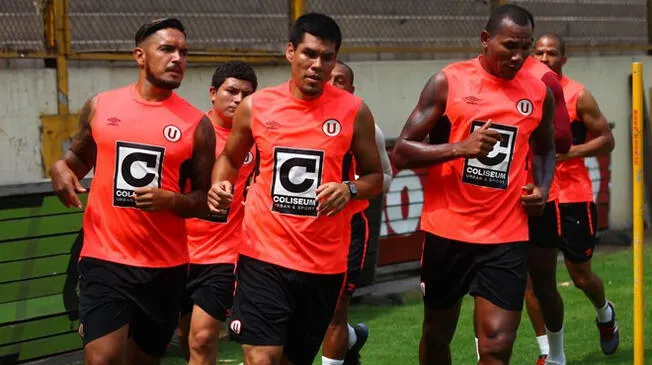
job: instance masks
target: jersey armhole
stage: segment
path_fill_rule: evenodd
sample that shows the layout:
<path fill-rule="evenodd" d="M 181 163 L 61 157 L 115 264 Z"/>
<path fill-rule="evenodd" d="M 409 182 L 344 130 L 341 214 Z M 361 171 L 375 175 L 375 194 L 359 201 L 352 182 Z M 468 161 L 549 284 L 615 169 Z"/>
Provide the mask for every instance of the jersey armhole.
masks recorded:
<path fill-rule="evenodd" d="M 446 78 L 447 88 L 447 92 L 446 99 L 445 108 L 442 114 L 442 117 L 448 117 L 449 103 L 451 99 L 451 95 L 452 89 L 450 84 L 451 84 L 450 80 L 451 80 L 450 76 L 446 71 L 445 73 L 445 69 L 443 69 L 439 72 Z"/>
<path fill-rule="evenodd" d="M 100 103 L 101 95 L 104 93 L 99 93 L 94 96 L 94 104 L 93 115 L 90 121 L 89 121 L 91 132 L 91 136 L 92 136 L 95 141 L 96 137 L 94 133 L 95 131 L 94 125 L 100 110 Z M 78 123 L 79 125 L 79 121 L 78 119 Z"/>
<path fill-rule="evenodd" d="M 254 140 L 254 146 L 255 144 L 256 146 L 254 129 L 256 124 L 256 119 L 254 103 L 255 103 L 255 93 L 249 96 L 250 100 L 250 113 L 251 117 L 250 124 L 250 129 L 252 136 Z"/>

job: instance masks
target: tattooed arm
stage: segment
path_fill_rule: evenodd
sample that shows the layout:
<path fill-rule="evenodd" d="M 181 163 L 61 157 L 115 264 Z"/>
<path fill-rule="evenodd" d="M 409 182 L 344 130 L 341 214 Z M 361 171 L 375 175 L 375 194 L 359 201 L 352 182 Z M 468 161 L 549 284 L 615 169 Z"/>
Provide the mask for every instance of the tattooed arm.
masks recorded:
<path fill-rule="evenodd" d="M 53 188 L 59 199 L 66 207 L 74 206 L 78 208 L 83 207 L 77 193 L 82 193 L 87 190 L 80 184 L 80 180 L 95 166 L 97 147 L 92 135 L 92 119 L 94 114 L 96 98 L 92 97 L 86 101 L 81 111 L 79 121 L 79 131 L 73 138 L 70 148 L 64 155 L 62 159 L 55 162 L 52 166 L 49 171 Z"/>

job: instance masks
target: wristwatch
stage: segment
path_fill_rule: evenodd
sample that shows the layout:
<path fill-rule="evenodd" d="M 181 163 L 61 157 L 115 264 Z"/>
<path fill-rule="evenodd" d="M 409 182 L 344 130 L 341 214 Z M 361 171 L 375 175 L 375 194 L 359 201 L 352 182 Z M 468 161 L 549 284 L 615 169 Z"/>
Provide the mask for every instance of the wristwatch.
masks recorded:
<path fill-rule="evenodd" d="M 350 181 L 344 181 L 343 183 L 347 185 L 350 193 L 351 194 L 351 198 L 355 198 L 357 194 L 357 189 L 356 184 Z"/>

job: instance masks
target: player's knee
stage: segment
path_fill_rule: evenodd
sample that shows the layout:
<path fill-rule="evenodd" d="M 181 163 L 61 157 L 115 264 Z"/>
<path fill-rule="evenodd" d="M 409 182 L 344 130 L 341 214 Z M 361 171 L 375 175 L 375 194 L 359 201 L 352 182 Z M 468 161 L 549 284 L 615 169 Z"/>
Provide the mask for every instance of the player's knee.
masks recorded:
<path fill-rule="evenodd" d="M 121 364 L 123 355 L 120 351 L 111 351 L 107 349 L 98 348 L 90 349 L 87 347 L 84 351 L 84 360 L 85 365 L 108 365 Z"/>
<path fill-rule="evenodd" d="M 246 355 L 246 359 L 245 363 L 248 365 L 277 365 L 277 362 L 272 354 L 264 352 L 255 352 Z"/>
<path fill-rule="evenodd" d="M 571 277 L 573 282 L 576 287 L 582 290 L 586 289 L 589 286 L 590 282 L 590 278 L 591 280 L 589 273 L 580 272 L 576 272 L 571 275 Z"/>
<path fill-rule="evenodd" d="M 207 353 L 215 350 L 218 338 L 218 334 L 208 329 L 201 329 L 196 331 L 192 331 L 189 337 L 189 346 L 191 351 L 201 353 Z"/>
<path fill-rule="evenodd" d="M 479 342 L 479 352 L 482 358 L 482 354 L 502 354 L 509 353 L 511 350 L 516 337 L 516 332 L 508 331 L 497 329 L 492 329 L 485 332 Z"/>

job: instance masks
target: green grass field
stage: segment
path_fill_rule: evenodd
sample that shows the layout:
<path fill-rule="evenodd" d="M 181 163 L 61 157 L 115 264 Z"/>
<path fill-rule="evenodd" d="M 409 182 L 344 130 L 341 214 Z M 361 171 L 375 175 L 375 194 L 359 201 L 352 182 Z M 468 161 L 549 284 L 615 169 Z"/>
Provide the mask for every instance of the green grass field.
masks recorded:
<path fill-rule="evenodd" d="M 598 340 L 598 333 L 594 323 L 595 313 L 590 303 L 579 290 L 572 285 L 564 267 L 560 268 L 558 277 L 560 292 L 564 300 L 566 312 L 565 323 L 566 356 L 568 364 L 614 365 L 616 364 L 632 364 L 632 255 L 630 250 L 596 256 L 593 262 L 593 270 L 604 279 L 608 298 L 615 303 L 621 331 L 621 344 L 617 353 L 609 357 L 604 356 L 600 350 Z M 418 364 L 417 352 L 422 316 L 422 303 L 417 293 L 406 293 L 406 302 L 403 306 L 390 307 L 353 306 L 350 317 L 353 323 L 364 322 L 370 326 L 370 337 L 362 352 L 362 363 L 369 365 L 377 365 Z M 475 351 L 472 324 L 472 301 L 469 296 L 465 301 L 455 337 L 452 346 L 454 364 L 475 364 Z M 538 350 L 529 320 L 524 312 L 511 363 L 516 364 L 534 364 Z M 228 363 L 239 364 L 241 360 L 240 348 L 236 343 L 224 342 L 220 346 L 219 363 Z M 652 298 L 648 295 L 646 305 L 647 336 L 646 341 L 646 363 L 652 363 Z M 175 365 L 186 363 L 178 356 L 172 352 L 164 361 L 164 365 Z M 647 288 L 652 288 L 652 273 L 648 273 L 645 284 Z M 652 250 L 646 250 L 646 262 L 652 262 Z M 313 364 L 322 364 L 319 356 Z"/>

